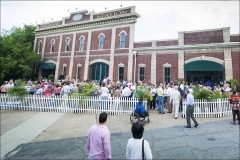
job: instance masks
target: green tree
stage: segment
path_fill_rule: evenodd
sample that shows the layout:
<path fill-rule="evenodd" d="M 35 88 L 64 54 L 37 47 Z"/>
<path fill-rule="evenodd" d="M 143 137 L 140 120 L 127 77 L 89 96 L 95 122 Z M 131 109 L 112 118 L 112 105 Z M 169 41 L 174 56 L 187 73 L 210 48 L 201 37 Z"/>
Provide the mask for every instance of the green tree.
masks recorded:
<path fill-rule="evenodd" d="M 0 37 L 0 47 L 1 51 L 0 58 L 0 71 L 1 69 L 0 77 L 0 81 L 1 83 L 5 80 L 23 78 L 23 77 L 27 78 L 31 78 L 34 76 L 35 66 L 39 64 L 41 60 L 41 59 L 40 55 L 33 51 L 33 48 L 35 35 L 34 30 L 35 32 L 36 27 L 32 25 L 24 25 L 23 28 L 13 26 L 11 30 L 3 30 Z"/>

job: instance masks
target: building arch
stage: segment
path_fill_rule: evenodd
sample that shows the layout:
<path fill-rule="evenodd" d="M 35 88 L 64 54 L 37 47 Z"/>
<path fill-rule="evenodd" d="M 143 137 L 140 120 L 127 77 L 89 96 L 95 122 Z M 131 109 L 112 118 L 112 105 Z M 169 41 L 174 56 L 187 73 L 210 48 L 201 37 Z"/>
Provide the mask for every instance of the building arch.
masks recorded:
<path fill-rule="evenodd" d="M 223 65 L 224 62 L 225 61 L 218 58 L 207 56 L 201 55 L 203 56 L 197 57 L 196 57 L 189 59 L 185 61 L 185 64 L 196 61 L 203 60 L 216 62 Z"/>
<path fill-rule="evenodd" d="M 109 65 L 110 65 L 110 61 L 104 60 L 106 59 L 102 59 L 98 58 L 100 59 L 96 59 L 89 62 L 90 65 L 92 65 L 92 64 L 100 62 L 105 63 Z"/>

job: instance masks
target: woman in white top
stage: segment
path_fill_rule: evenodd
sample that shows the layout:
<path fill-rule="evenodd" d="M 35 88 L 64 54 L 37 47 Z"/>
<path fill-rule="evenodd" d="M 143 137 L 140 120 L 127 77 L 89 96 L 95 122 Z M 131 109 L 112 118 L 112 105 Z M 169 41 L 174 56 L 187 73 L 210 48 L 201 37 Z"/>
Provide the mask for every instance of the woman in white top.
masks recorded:
<path fill-rule="evenodd" d="M 126 159 L 142 159 L 142 144 L 144 141 L 144 159 L 152 159 L 152 155 L 151 150 L 149 144 L 146 140 L 143 140 L 143 136 L 144 128 L 139 122 L 135 122 L 137 123 L 133 123 L 131 131 L 132 131 L 132 133 L 133 137 L 129 139 L 127 144 L 126 151 Z"/>

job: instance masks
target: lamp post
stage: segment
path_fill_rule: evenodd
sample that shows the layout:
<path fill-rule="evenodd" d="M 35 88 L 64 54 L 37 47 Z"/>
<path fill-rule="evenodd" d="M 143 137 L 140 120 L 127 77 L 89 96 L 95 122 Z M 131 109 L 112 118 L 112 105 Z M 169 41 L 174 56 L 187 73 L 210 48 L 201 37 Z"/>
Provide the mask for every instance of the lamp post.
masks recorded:
<path fill-rule="evenodd" d="M 136 59 L 137 51 L 133 51 L 134 59 L 135 57 L 134 66 L 134 82 L 135 84 L 135 80 L 136 68 Z"/>

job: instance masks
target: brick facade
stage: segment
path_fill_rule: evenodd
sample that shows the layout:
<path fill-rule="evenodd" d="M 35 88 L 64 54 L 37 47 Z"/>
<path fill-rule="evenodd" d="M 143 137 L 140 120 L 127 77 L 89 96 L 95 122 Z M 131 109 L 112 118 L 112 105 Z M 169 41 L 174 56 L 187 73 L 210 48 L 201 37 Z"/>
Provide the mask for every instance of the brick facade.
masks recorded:
<path fill-rule="evenodd" d="M 188 33 L 184 33 L 184 43 L 185 45 L 202 44 L 219 43 L 223 43 L 223 30 L 215 30 L 217 31 L 212 31 L 198 32 Z"/>
<path fill-rule="evenodd" d="M 56 66 L 59 68 L 58 73 L 55 73 L 55 77 L 62 74 L 62 68 L 63 64 L 67 64 L 66 75 L 72 75 L 70 78 L 76 78 L 77 65 L 81 64 L 80 80 L 85 80 L 90 78 L 90 70 L 92 62 L 107 62 L 112 73 L 107 73 L 112 76 L 111 79 L 118 80 L 118 64 L 124 64 L 124 73 L 123 77 L 133 81 L 139 79 L 139 64 L 145 64 L 145 80 L 152 80 L 157 84 L 164 82 L 164 64 L 171 65 L 171 80 L 177 83 L 179 77 L 183 77 L 186 78 L 186 73 L 181 65 L 185 63 L 189 59 L 203 56 L 217 58 L 223 61 L 223 69 L 222 76 L 225 77 L 225 63 L 229 53 L 229 50 L 224 50 L 229 47 L 231 51 L 232 65 L 232 78 L 240 79 L 239 69 L 240 63 L 239 45 L 235 44 L 240 41 L 239 35 L 230 35 L 227 28 L 186 32 L 181 32 L 178 34 L 184 34 L 175 39 L 134 42 L 134 37 L 129 38 L 135 34 L 129 31 L 135 31 L 135 26 L 136 19 L 140 16 L 131 7 L 127 7 L 107 12 L 95 13 L 84 11 L 77 13 L 71 13 L 70 17 L 63 20 L 65 23 L 64 29 L 67 28 L 69 29 L 56 34 L 53 33 L 48 35 L 44 32 L 40 36 L 36 35 L 35 51 L 38 52 L 38 44 L 41 39 L 43 48 L 45 43 L 43 62 L 51 60 L 56 62 Z M 120 38 L 119 34 L 123 31 L 126 33 L 125 48 L 120 48 Z M 103 49 L 99 49 L 99 34 L 105 34 Z M 83 15 L 82 19 L 78 21 L 73 21 L 71 17 L 80 13 Z M 83 51 L 80 51 L 80 37 L 85 37 Z M 66 52 L 66 40 L 69 36 L 70 40 L 69 51 Z M 51 40 L 55 40 L 54 50 L 51 54 Z M 59 47 L 61 48 L 60 55 L 60 61 L 57 62 L 58 51 Z M 75 46 L 72 47 L 74 34 L 76 32 Z M 132 53 L 136 53 L 136 69 L 134 72 L 135 58 Z M 38 28 L 35 33 L 41 32 L 43 30 Z M 72 66 L 71 74 L 69 72 L 70 63 Z M 62 35 L 62 42 L 60 45 L 60 35 Z M 114 42 L 111 38 L 115 37 L 115 44 L 111 44 Z M 155 67 L 156 62 L 156 72 L 151 69 Z M 131 19 L 135 13 L 135 19 Z M 236 43 L 228 43 L 229 40 Z M 75 29 L 80 26 L 84 28 Z M 116 10 L 119 14 L 115 15 Z M 60 27 L 63 23 L 59 23 Z M 111 34 L 115 32 L 115 36 Z M 46 42 L 44 42 L 44 38 L 46 38 Z M 129 47 L 133 44 L 133 48 Z M 88 62 L 89 66 L 85 66 Z M 72 50 L 75 53 L 72 55 Z M 93 22 L 95 24 L 89 24 Z M 128 22 L 127 20 L 132 20 Z M 73 56 L 71 61 L 71 56 Z"/>

